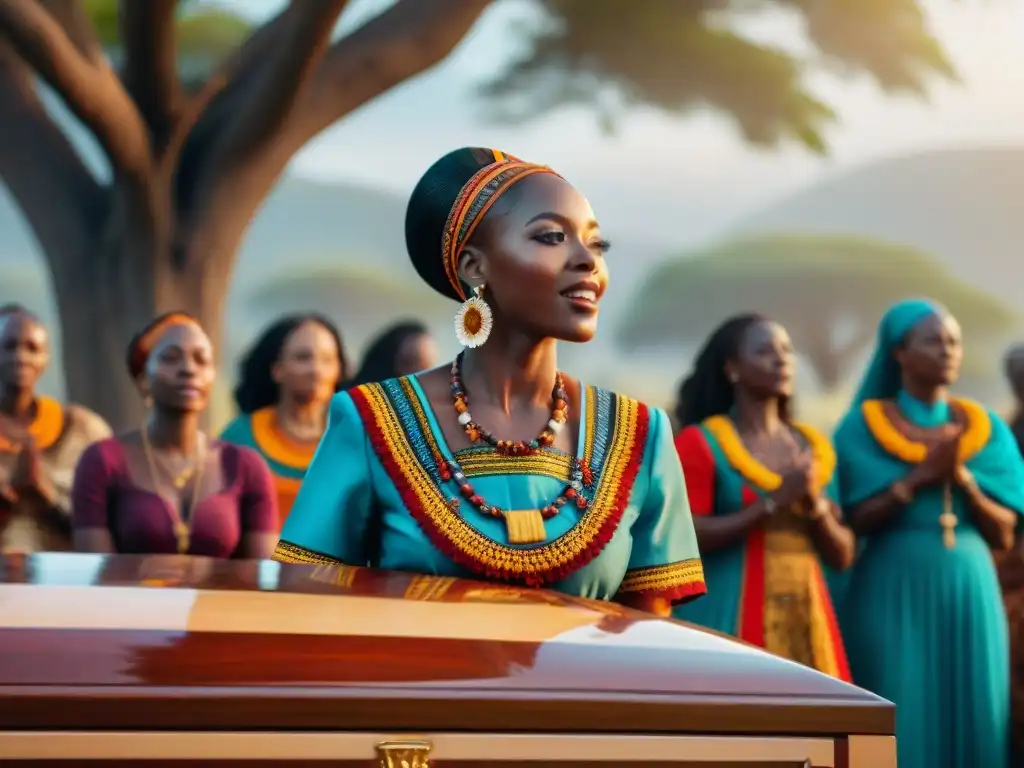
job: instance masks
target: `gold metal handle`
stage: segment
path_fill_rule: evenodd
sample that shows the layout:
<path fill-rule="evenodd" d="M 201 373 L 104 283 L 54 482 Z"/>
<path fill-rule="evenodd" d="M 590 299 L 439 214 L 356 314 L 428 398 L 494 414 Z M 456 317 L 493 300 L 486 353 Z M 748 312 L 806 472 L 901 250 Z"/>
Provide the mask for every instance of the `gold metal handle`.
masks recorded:
<path fill-rule="evenodd" d="M 432 748 L 432 743 L 425 740 L 405 741 L 383 742 L 376 744 L 379 768 L 430 768 L 429 754 Z"/>

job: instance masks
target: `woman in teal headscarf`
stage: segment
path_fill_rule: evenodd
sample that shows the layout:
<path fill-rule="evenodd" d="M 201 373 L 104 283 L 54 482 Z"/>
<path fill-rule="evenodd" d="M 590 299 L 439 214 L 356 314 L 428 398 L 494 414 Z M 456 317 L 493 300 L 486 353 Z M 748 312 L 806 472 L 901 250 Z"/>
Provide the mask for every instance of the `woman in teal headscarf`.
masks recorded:
<path fill-rule="evenodd" d="M 1007 768 L 1010 715 L 1007 625 L 990 549 L 1010 549 L 1024 506 L 1024 464 L 1007 424 L 975 402 L 948 396 L 948 387 L 957 379 L 962 355 L 959 326 L 945 309 L 927 301 L 915 300 L 895 304 L 881 320 L 877 349 L 849 413 L 843 419 L 835 436 L 842 504 L 849 522 L 865 545 L 852 574 L 841 619 L 854 681 L 895 703 L 900 768 Z"/>

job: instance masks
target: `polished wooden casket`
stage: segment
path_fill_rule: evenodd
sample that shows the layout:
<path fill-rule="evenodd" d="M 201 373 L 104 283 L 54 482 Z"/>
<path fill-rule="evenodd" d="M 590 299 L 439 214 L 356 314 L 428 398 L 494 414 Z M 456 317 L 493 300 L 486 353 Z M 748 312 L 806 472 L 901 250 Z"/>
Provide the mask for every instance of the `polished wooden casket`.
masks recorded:
<path fill-rule="evenodd" d="M 551 592 L 380 571 L 166 556 L 144 557 L 47 554 L 0 558 L 0 760 L 4 766 L 55 765 L 317 765 L 410 768 L 445 766 L 707 768 L 895 768 L 894 706 L 870 693 L 717 634 L 608 604 L 572 598 Z"/>

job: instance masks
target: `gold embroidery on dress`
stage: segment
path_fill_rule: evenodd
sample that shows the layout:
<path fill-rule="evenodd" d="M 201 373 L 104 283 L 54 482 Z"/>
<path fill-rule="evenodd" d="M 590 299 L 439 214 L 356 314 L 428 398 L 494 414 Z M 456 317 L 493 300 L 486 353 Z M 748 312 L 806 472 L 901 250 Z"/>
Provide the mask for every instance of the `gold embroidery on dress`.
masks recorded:
<path fill-rule="evenodd" d="M 568 453 L 551 451 L 541 451 L 535 454 L 526 456 L 505 456 L 493 450 L 460 452 L 456 454 L 459 466 L 467 477 L 502 475 L 532 475 L 545 476 L 560 480 L 566 481 L 569 477 L 573 462 L 573 458 Z"/>
<path fill-rule="evenodd" d="M 647 568 L 640 568 L 627 571 L 619 589 L 619 593 L 666 591 L 682 586 L 698 583 L 704 584 L 704 573 L 701 558 L 693 558 L 672 564 Z"/>
<path fill-rule="evenodd" d="M 403 474 L 423 513 L 437 530 L 458 550 L 489 569 L 512 573 L 519 577 L 547 573 L 574 561 L 591 547 L 606 521 L 616 510 L 617 499 L 630 458 L 635 452 L 629 449 L 637 437 L 640 403 L 630 398 L 616 394 L 615 418 L 603 467 L 596 473 L 598 481 L 594 499 L 576 525 L 562 536 L 546 545 L 528 548 L 515 548 L 492 540 L 475 529 L 455 511 L 418 459 L 398 416 L 380 384 L 370 384 L 359 387 L 375 423 L 367 429 L 375 427 L 391 459 Z M 422 410 L 417 398 L 413 396 L 410 400 L 418 415 Z M 428 445 L 436 448 L 436 442 L 426 429 Z M 411 386 L 403 380 L 403 389 Z"/>
<path fill-rule="evenodd" d="M 779 509 L 769 521 L 765 533 L 765 551 L 764 641 L 766 650 L 835 676 L 839 673 L 828 619 L 822 608 L 824 595 L 820 593 L 820 566 L 805 520 L 798 517 L 789 509 Z"/>
<path fill-rule="evenodd" d="M 281 539 L 276 547 L 273 556 L 273 560 L 284 563 L 302 564 L 348 566 L 340 560 L 321 553 L 306 549 Z"/>

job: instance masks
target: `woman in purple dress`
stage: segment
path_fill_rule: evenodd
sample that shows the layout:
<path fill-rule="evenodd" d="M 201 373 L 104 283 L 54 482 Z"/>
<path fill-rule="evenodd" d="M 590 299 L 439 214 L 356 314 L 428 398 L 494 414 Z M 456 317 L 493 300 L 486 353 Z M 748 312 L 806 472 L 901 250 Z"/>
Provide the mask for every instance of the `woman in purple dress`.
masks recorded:
<path fill-rule="evenodd" d="M 181 312 L 160 316 L 134 338 L 128 349 L 128 368 L 147 404 L 147 418 L 140 429 L 93 444 L 83 455 L 77 467 L 72 493 L 72 518 L 75 548 L 79 551 L 155 554 L 176 553 L 226 558 L 270 558 L 277 540 L 277 514 L 275 490 L 268 467 L 253 450 L 209 439 L 198 427 L 216 375 L 211 341 L 195 319 Z"/>

